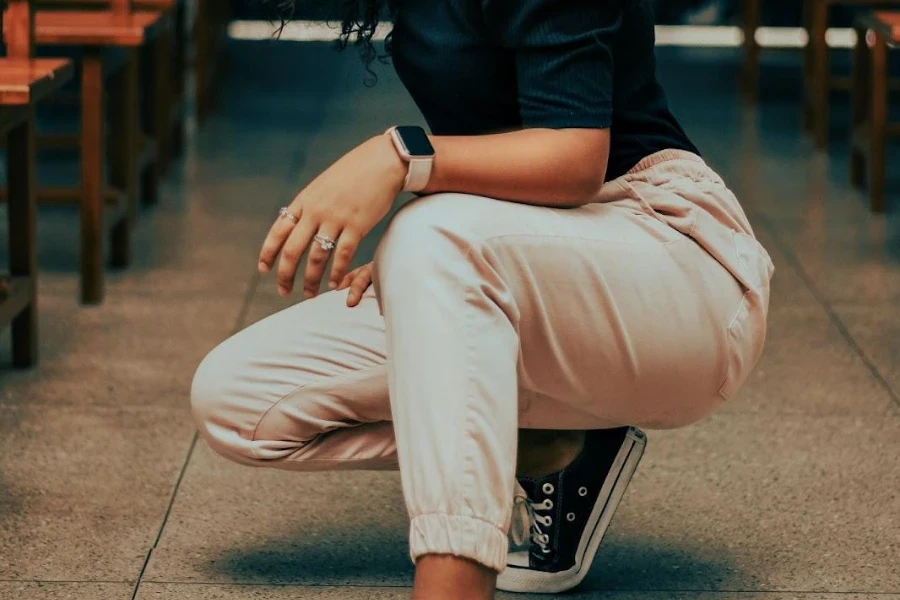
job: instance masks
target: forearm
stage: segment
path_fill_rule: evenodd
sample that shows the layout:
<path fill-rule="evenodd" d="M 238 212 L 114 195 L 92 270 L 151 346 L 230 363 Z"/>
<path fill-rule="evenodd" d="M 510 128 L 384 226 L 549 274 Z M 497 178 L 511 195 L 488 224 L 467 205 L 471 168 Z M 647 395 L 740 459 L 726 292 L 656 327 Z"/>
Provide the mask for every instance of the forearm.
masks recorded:
<path fill-rule="evenodd" d="M 587 129 L 527 129 L 508 133 L 476 136 L 429 136 L 436 153 L 430 181 L 423 193 L 450 191 L 462 192 L 530 204 L 554 206 L 577 206 L 590 202 L 604 181 L 609 147 L 609 130 Z"/>

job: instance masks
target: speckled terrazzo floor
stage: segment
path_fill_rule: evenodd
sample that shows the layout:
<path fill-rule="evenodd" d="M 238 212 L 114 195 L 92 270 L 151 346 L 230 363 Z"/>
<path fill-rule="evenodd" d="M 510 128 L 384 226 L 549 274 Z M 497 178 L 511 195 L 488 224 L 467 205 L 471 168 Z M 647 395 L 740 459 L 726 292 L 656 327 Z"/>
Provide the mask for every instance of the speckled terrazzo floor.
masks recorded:
<path fill-rule="evenodd" d="M 326 44 L 232 44 L 233 66 L 221 105 L 164 184 L 161 203 L 141 213 L 132 268 L 109 276 L 107 300 L 97 308 L 76 304 L 77 219 L 71 210 L 40 210 L 42 364 L 30 372 L 9 370 L 8 332 L 0 335 L 0 598 L 103 600 L 234 599 L 398 599 L 407 597 L 413 571 L 406 552 L 406 518 L 396 474 L 353 473 L 305 475 L 242 468 L 218 458 L 195 436 L 186 405 L 192 371 L 207 350 L 230 333 L 286 305 L 269 281 L 255 275 L 255 254 L 277 206 L 353 144 L 395 122 L 421 119 L 392 73 L 382 68 L 378 86 L 366 89 L 356 56 L 335 54 Z M 801 598 L 840 600 L 900 597 L 900 171 L 891 176 L 893 215 L 873 217 L 847 182 L 842 103 L 836 104 L 832 154 L 816 155 L 799 131 L 798 59 L 767 64 L 761 109 L 747 111 L 735 100 L 733 58 L 671 49 L 661 52 L 661 68 L 676 112 L 705 154 L 735 188 L 776 265 L 767 353 L 741 396 L 710 419 L 684 430 L 651 434 L 648 452 L 602 546 L 590 578 L 571 598 L 726 600 Z M 370 257 L 378 236 L 371 237 L 359 259 Z"/>

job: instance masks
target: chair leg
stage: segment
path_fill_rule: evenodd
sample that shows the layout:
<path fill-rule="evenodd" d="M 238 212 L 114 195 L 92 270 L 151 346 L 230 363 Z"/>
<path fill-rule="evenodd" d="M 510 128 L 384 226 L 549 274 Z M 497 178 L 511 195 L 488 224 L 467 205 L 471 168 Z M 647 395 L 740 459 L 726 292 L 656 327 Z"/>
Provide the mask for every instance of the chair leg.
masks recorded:
<path fill-rule="evenodd" d="M 869 165 L 870 175 L 869 179 L 871 210 L 875 212 L 884 212 L 884 195 L 886 160 L 885 150 L 887 138 L 887 106 L 888 96 L 887 81 L 888 77 L 887 68 L 887 46 L 885 38 L 879 33 L 875 33 L 875 39 L 871 51 L 871 84 L 870 129 L 869 133 L 870 145 Z"/>
<path fill-rule="evenodd" d="M 195 21 L 195 65 L 194 69 L 195 85 L 195 111 L 198 124 L 202 124 L 206 119 L 209 102 L 208 95 L 209 71 L 211 58 L 210 53 L 210 38 L 213 33 L 205 20 L 209 15 L 209 2 L 205 0 L 197 0 L 197 13 Z"/>
<path fill-rule="evenodd" d="M 810 19 L 809 42 L 811 46 L 811 53 L 810 78 L 806 87 L 810 102 L 812 135 L 816 148 L 823 149 L 827 146 L 829 119 L 829 76 L 830 70 L 828 49 L 825 37 L 828 18 L 828 3 L 823 0 L 806 0 L 810 5 Z"/>
<path fill-rule="evenodd" d="M 759 87 L 759 59 L 760 49 L 755 37 L 756 32 L 760 24 L 760 0 L 742 0 L 742 26 L 744 39 L 743 44 L 743 64 L 741 82 L 744 101 L 754 102 L 758 99 Z"/>
<path fill-rule="evenodd" d="M 812 115 L 809 90 L 809 86 L 812 78 L 812 45 L 809 33 L 812 30 L 811 7 L 816 0 L 802 0 L 802 27 L 806 31 L 808 39 L 806 44 L 803 49 L 802 86 L 801 92 L 803 109 L 802 120 L 802 126 L 805 131 L 809 131 L 812 126 Z"/>
<path fill-rule="evenodd" d="M 82 60 L 81 128 L 80 150 L 81 154 L 81 302 L 87 304 L 99 304 L 104 297 L 103 248 L 103 189 L 104 123 L 103 56 L 100 50 L 85 50 Z"/>
<path fill-rule="evenodd" d="M 110 167 L 110 185 L 124 192 L 126 205 L 112 231 L 111 246 L 113 267 L 126 267 L 131 261 L 131 231 L 135 220 L 138 191 L 138 135 L 139 113 L 137 52 L 130 49 L 126 63 L 110 80 L 110 123 L 115 136 L 111 138 Z"/>
<path fill-rule="evenodd" d="M 185 136 L 185 110 L 184 106 L 185 98 L 186 59 L 187 40 L 188 34 L 186 28 L 187 15 L 186 8 L 186 2 L 181 2 L 176 4 L 174 40 L 174 56 L 172 62 L 173 68 L 171 73 L 172 77 L 171 81 L 174 94 L 176 116 L 170 133 L 172 157 L 183 156 Z"/>
<path fill-rule="evenodd" d="M 31 299 L 29 306 L 13 319 L 11 326 L 12 340 L 12 361 L 14 367 L 24 368 L 33 366 L 38 360 L 37 266 L 36 247 L 36 203 L 35 146 L 33 109 L 29 108 L 27 120 L 9 133 L 7 149 L 8 196 L 9 246 L 10 273 L 14 277 L 26 277 L 30 279 Z"/>
<path fill-rule="evenodd" d="M 851 90 L 850 175 L 850 182 L 857 187 L 863 185 L 865 170 L 865 158 L 864 151 L 860 144 L 862 137 L 867 134 L 869 78 L 868 49 L 865 37 L 867 29 L 856 27 L 857 42 L 853 50 L 853 64 Z"/>
<path fill-rule="evenodd" d="M 171 109 L 174 103 L 174 96 L 172 88 L 172 67 L 174 38 L 171 32 L 167 32 L 157 38 L 154 44 L 153 79 L 155 83 L 155 88 L 153 92 L 153 105 L 155 130 L 153 134 L 157 141 L 156 175 L 161 177 L 165 172 L 172 157 L 171 130 Z"/>

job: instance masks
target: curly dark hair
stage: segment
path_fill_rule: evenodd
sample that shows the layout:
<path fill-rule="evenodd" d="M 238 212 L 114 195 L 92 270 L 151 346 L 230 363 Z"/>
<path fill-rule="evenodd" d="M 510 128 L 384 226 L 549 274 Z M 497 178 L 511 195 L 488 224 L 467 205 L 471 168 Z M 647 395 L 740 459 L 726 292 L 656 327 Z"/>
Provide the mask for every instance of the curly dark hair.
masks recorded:
<path fill-rule="evenodd" d="M 319 6 L 315 5 L 316 0 L 305 0 L 303 8 L 314 8 L 327 9 L 329 17 L 337 11 L 340 15 L 340 33 L 335 42 L 336 49 L 342 51 L 350 45 L 356 46 L 369 76 L 365 83 L 369 86 L 374 85 L 377 80 L 377 75 L 372 69 L 372 63 L 376 60 L 384 64 L 390 59 L 392 43 L 392 31 L 387 34 L 384 44 L 384 53 L 379 53 L 372 40 L 377 26 L 382 18 L 392 20 L 399 7 L 400 0 L 319 0 Z M 298 0 L 273 0 L 277 10 L 277 20 L 281 22 L 276 31 L 276 37 L 280 34 L 287 23 L 296 17 L 298 10 Z"/>

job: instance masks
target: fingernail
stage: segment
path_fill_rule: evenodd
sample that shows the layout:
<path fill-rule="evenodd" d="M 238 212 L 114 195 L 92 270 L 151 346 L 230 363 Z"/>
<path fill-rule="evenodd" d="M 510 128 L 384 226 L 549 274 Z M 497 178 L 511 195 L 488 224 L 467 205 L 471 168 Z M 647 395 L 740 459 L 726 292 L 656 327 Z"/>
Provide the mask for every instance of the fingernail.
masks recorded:
<path fill-rule="evenodd" d="M 261 261 L 258 264 L 258 268 L 261 273 L 267 273 L 269 269 L 268 265 Z"/>
<path fill-rule="evenodd" d="M 328 285 L 329 289 L 333 289 L 332 290 L 336 288 L 338 284 L 338 282 L 334 281 L 330 281 Z"/>
<path fill-rule="evenodd" d="M 287 297 L 289 295 L 289 291 L 285 288 L 281 286 L 278 286 L 278 291 L 279 295 L 283 297 Z"/>
<path fill-rule="evenodd" d="M 305 290 L 304 293 L 304 297 L 308 299 L 314 297 L 315 293 L 313 291 L 309 290 Z"/>

